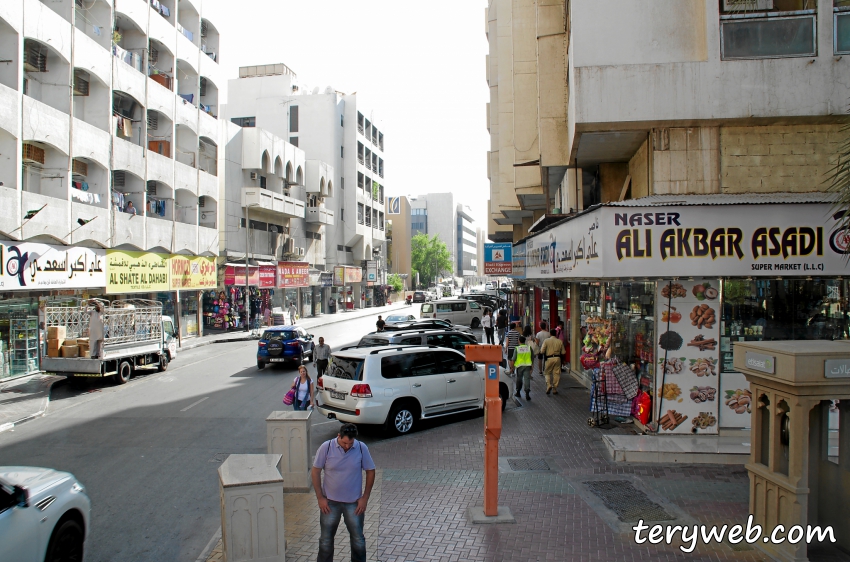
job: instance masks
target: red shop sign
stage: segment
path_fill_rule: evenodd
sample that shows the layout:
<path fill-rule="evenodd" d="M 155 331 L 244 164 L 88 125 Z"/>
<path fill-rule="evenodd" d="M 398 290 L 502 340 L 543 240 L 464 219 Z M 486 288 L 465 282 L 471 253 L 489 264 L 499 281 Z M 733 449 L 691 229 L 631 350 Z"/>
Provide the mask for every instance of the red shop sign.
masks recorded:
<path fill-rule="evenodd" d="M 310 285 L 309 271 L 309 267 L 307 263 L 303 262 L 278 262 L 277 269 L 277 287 L 282 288 L 306 287 Z"/>
<path fill-rule="evenodd" d="M 260 266 L 249 266 L 248 285 L 263 288 L 275 288 L 275 282 L 276 268 L 272 265 L 264 265 Z M 225 285 L 232 285 L 245 286 L 245 266 L 227 266 L 225 272 Z"/>

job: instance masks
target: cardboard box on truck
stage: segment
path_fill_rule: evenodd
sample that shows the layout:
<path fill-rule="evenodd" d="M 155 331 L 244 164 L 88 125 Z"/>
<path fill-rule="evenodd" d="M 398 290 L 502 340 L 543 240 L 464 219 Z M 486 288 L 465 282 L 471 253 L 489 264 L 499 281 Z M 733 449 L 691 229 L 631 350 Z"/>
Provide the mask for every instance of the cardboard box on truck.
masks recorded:
<path fill-rule="evenodd" d="M 48 339 L 64 340 L 66 337 L 66 326 L 49 326 L 47 329 L 48 335 Z"/>
<path fill-rule="evenodd" d="M 79 348 L 75 345 L 73 346 L 62 346 L 61 351 L 61 357 L 66 358 L 77 358 L 79 355 Z"/>

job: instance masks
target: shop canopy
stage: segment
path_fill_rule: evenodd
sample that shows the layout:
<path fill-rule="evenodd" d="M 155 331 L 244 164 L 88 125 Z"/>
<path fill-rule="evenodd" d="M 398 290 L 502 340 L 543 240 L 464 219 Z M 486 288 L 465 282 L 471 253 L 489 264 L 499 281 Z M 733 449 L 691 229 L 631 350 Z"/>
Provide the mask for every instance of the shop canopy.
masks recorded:
<path fill-rule="evenodd" d="M 636 279 L 686 277 L 815 277 L 840 276 L 848 273 L 847 255 L 850 251 L 850 229 L 842 227 L 842 215 L 834 207 L 834 193 L 771 193 L 738 195 L 663 195 L 598 205 L 553 224 L 513 245 L 513 278 L 534 280 L 558 280 Z"/>

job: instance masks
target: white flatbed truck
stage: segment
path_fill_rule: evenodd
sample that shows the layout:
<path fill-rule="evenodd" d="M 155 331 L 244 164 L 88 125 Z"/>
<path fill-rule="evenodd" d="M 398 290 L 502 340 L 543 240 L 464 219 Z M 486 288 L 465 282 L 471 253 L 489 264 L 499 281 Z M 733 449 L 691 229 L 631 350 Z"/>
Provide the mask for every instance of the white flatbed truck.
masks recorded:
<path fill-rule="evenodd" d="M 41 366 L 43 371 L 75 378 L 95 378 L 111 376 L 116 384 L 126 384 L 135 371 L 151 369 L 166 371 L 169 362 L 177 356 L 177 341 L 173 319 L 162 315 L 162 304 L 157 301 L 137 299 L 111 301 L 98 300 L 102 306 L 102 318 L 104 330 L 103 355 L 99 358 L 42 357 Z M 74 306 L 47 306 L 45 310 L 46 327 L 65 326 L 68 339 L 87 337 L 90 314 L 96 299 L 87 299 Z"/>

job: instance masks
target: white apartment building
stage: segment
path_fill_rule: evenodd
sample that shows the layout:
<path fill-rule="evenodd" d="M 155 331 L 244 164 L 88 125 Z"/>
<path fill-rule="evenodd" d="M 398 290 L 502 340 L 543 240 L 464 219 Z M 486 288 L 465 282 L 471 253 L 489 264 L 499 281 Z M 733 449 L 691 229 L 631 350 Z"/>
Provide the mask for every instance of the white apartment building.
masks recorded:
<path fill-rule="evenodd" d="M 231 122 L 246 127 L 260 127 L 302 149 L 308 158 L 307 185 L 309 189 L 310 160 L 316 160 L 316 166 L 326 166 L 331 176 L 324 196 L 307 197 L 307 227 L 318 229 L 324 224 L 325 265 L 315 261 L 317 268 L 329 270 L 336 265 L 351 265 L 360 267 L 365 260 L 375 260 L 381 263 L 385 255 L 384 138 L 382 127 L 371 112 L 358 105 L 357 94 L 344 94 L 331 88 L 310 88 L 299 82 L 295 73 L 282 64 L 240 68 L 240 78 L 228 82 L 228 103 L 223 111 Z"/>
<path fill-rule="evenodd" d="M 217 211 L 219 195 L 218 160 L 219 133 L 218 86 L 222 84 L 219 67 L 219 33 L 205 15 L 201 0 L 5 0 L 0 3 L 0 142 L 0 232 L 5 238 L 57 244 L 147 250 L 199 255 L 216 255 L 219 249 Z M 121 211 L 132 200 L 139 216 Z M 40 211 L 27 221 L 28 211 Z"/>

